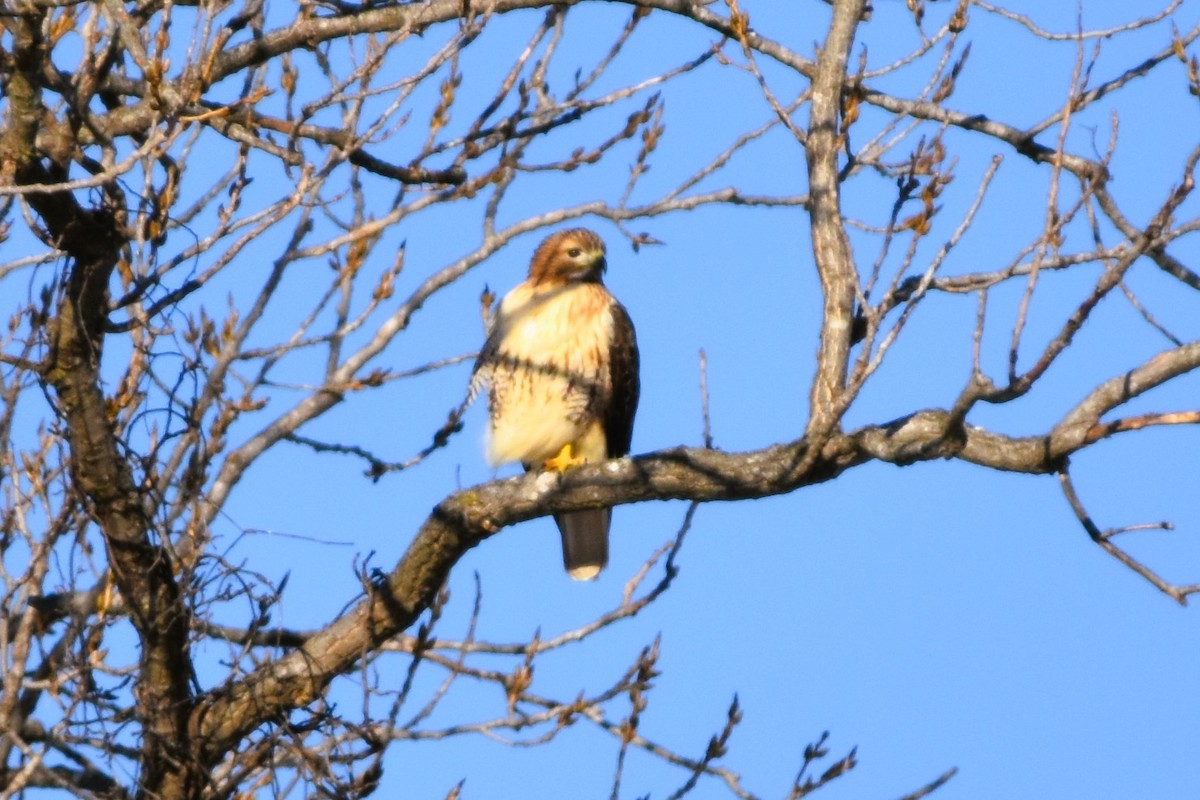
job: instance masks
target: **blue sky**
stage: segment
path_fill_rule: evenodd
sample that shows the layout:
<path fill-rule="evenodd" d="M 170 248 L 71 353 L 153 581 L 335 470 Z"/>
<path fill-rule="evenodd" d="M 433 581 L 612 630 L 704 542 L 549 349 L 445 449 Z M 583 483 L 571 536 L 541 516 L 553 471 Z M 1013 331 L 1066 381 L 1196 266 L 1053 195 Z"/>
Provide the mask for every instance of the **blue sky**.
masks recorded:
<path fill-rule="evenodd" d="M 735 692 L 745 713 L 723 762 L 761 797 L 785 796 L 806 745 L 828 730 L 831 762 L 856 746 L 860 766 L 816 796 L 827 799 L 900 797 L 954 766 L 960 770 L 938 798 L 1190 796 L 1199 784 L 1200 644 L 1193 608 L 1182 609 L 1089 542 L 1052 478 L 999 473 L 962 463 L 937 462 L 904 467 L 873 463 L 786 497 L 700 507 L 678 560 L 680 573 L 670 591 L 641 615 L 537 661 L 533 691 L 566 699 L 608 685 L 658 636 L 661 672 L 641 723 L 642 734 L 694 758 L 721 727 Z M 634 223 L 665 243 L 634 253 L 612 224 L 586 219 L 609 243 L 608 284 L 631 312 L 641 341 L 643 397 L 632 444 L 635 454 L 703 441 L 697 354 L 706 351 L 712 429 L 717 447 L 737 452 L 795 438 L 803 432 L 820 321 L 818 287 L 802 209 L 708 208 Z M 482 409 L 475 407 L 460 434 L 418 468 L 370 482 L 360 461 L 280 445 L 243 478 L 213 532 L 228 558 L 290 584 L 274 623 L 306 629 L 334 618 L 358 593 L 355 558 L 389 569 L 435 503 L 458 488 L 517 473 L 484 464 Z M 562 575 L 557 532 L 548 518 L 507 529 L 468 554 L 455 569 L 439 636 L 464 636 L 477 575 L 484 594 L 477 638 L 506 642 L 573 629 L 619 603 L 625 582 L 683 523 L 684 504 L 655 502 L 615 510 L 611 566 L 595 584 L 577 585 Z M 1200 495 L 1196 488 L 1200 430 L 1178 427 L 1114 437 L 1072 459 L 1076 488 L 1101 527 L 1171 520 L 1176 531 L 1125 534 L 1128 550 L 1177 584 L 1200 582 Z M 618 747 L 612 737 L 579 722 L 543 748 L 509 748 L 479 736 L 394 745 L 383 784 L 388 796 L 440 797 L 464 779 L 463 798 L 607 797 Z M 1120 120 L 1112 191 L 1134 221 L 1144 223 L 1182 174 L 1200 119 L 1182 64 L 1172 62 L 1080 115 L 1067 146 L 1089 157 L 1106 146 L 1113 114 Z M 944 275 L 993 270 L 1008 265 L 1041 230 L 1050 175 L 997 142 L 949 130 L 945 146 L 958 165 L 917 266 L 959 222 L 993 154 L 1005 158 L 975 225 L 945 263 Z M 1062 107 L 1076 51 L 1071 43 L 1039 41 L 1017 24 L 974 8 L 962 41 L 973 48 L 948 107 L 1027 126 Z M 848 428 L 951 403 L 969 375 L 975 297 L 933 295 L 921 307 L 845 419 Z M 1120 293 L 1104 300 L 1064 358 L 1029 396 L 1006 406 L 976 408 L 968 421 L 1014 435 L 1043 432 L 1097 384 L 1168 347 Z M 713 63 L 664 87 L 666 133 L 635 199 L 650 200 L 772 114 L 751 75 Z M 385 459 L 402 460 L 421 448 L 463 396 L 470 362 L 351 396 L 301 433 L 368 447 Z M 521 238 L 428 302 L 377 363 L 397 371 L 477 349 L 482 340 L 477 299 L 485 285 L 502 293 L 520 280 L 542 232 Z M 385 234 L 366 270 L 383 271 L 402 240 L 408 251 L 395 296 L 404 297 L 439 267 L 479 245 L 478 206 L 460 204 L 406 220 Z M 635 151 L 631 145 L 593 169 L 526 179 L 500 214 L 502 225 L 590 198 L 619 198 Z M 789 134 L 776 128 L 703 186 L 739 185 L 752 193 L 790 195 L 806 191 L 803 152 Z M 656 12 L 645 21 L 606 81 L 631 82 L 700 53 L 712 34 Z M 500 17 L 464 57 L 459 122 L 465 124 L 542 15 Z M 1041 278 L 1021 353 L 1024 368 L 1095 282 L 1096 267 Z M 628 8 L 596 3 L 570 11 L 555 85 L 605 51 Z M 743 2 L 755 30 L 810 55 L 829 15 L 823 2 Z M 1196 298 L 1146 261 L 1133 268 L 1128 285 L 1156 317 L 1186 341 L 1200 337 Z M 1150 28 L 1101 41 L 1094 83 L 1116 75 L 1170 43 L 1170 21 L 1187 32 L 1200 18 L 1190 5 Z M 860 29 L 870 68 L 882 67 L 919 43 L 904 2 L 878 0 L 872 20 Z M 254 291 L 285 242 L 264 236 L 205 295 L 211 308 Z M 487 719 L 505 711 L 499 690 L 458 683 L 439 706 L 430 725 Z M 991 293 L 983 364 L 1000 379 L 1022 285 Z M 626 764 L 621 797 L 667 797 L 688 775 L 636 751 Z M 886 220 L 896 190 L 890 180 L 863 174 L 845 186 L 847 210 L 877 226 Z M 297 269 L 263 336 L 287 333 L 321 285 Z M 1160 7 L 1154 4 L 1082 0 L 1084 28 L 1121 24 Z M 1200 381 L 1191 375 L 1130 405 L 1135 411 L 1194 409 Z M 1074 3 L 1009 5 L 1054 32 L 1074 29 Z M 936 52 L 876 86 L 910 96 L 928 76 Z M 803 82 L 759 57 L 773 91 L 790 100 Z M 281 372 L 298 383 L 318 382 L 322 363 L 299 359 Z M 864 273 L 878 253 L 878 239 L 854 231 L 855 254 Z M 386 686 L 403 682 L 405 662 L 389 655 L 374 663 Z M 234 429 L 234 443 L 291 400 L 281 390 L 265 412 Z M 865 141 L 885 117 L 866 109 L 851 142 Z M 953 5 L 930 2 L 925 30 L 936 30 Z M 1193 235 L 1170 249 L 1186 264 L 1199 254 Z M 346 708 L 359 702 L 352 679 L 331 693 Z M 705 778 L 693 797 L 729 796 L 716 780 Z M 280 174 L 257 179 L 253 192 L 276 195 Z M 1089 231 L 1070 227 L 1065 249 L 1086 247 Z M 924 128 L 894 150 L 893 161 L 904 157 Z M 569 152 L 568 138 L 548 146 L 547 158 Z M 420 682 L 429 691 L 442 677 L 429 669 Z M 436 47 L 437 29 L 411 46 Z M 1193 199 L 1178 216 L 1197 216 Z"/>
<path fill-rule="evenodd" d="M 745 713 L 725 762 L 762 796 L 785 795 L 805 745 L 828 729 L 832 758 L 858 746 L 859 768 L 819 794 L 827 799 L 900 796 L 956 765 L 960 773 L 937 796 L 945 798 L 1187 796 L 1200 782 L 1196 619 L 1092 545 L 1070 512 L 1054 478 L 996 473 L 966 464 L 937 462 L 903 468 L 875 464 L 785 498 L 701 507 L 682 553 L 676 585 L 649 610 L 573 651 L 551 653 L 537 663 L 535 690 L 567 697 L 615 679 L 643 647 L 661 635 L 661 673 L 640 730 L 687 755 L 699 756 L 736 692 Z M 610 241 L 609 283 L 637 323 L 643 356 L 643 398 L 633 444 L 635 453 L 702 441 L 697 353 L 705 349 L 716 445 L 736 451 L 794 438 L 803 430 L 820 308 L 803 211 L 712 208 L 637 224 L 667 244 L 632 253 L 609 224 L 588 221 Z M 481 459 L 482 420 L 477 407 L 454 442 L 418 469 L 370 484 L 353 461 L 276 452 L 247 477 L 230 504 L 227 535 L 252 527 L 353 544 L 338 547 L 259 534 L 243 537 L 232 550 L 270 574 L 291 570 L 291 590 L 278 622 L 305 628 L 335 614 L 355 590 L 349 554 L 371 552 L 381 566 L 394 562 L 431 506 L 449 491 L 493 477 Z M 441 635 L 462 636 L 477 573 L 484 590 L 479 637 L 507 641 L 570 630 L 617 603 L 626 579 L 680 526 L 685 506 L 663 503 L 621 508 L 614 515 L 613 565 L 595 585 L 574 585 L 561 574 L 554 525 L 543 519 L 506 530 L 469 554 L 456 568 Z M 1074 459 L 1077 488 L 1101 527 L 1171 519 L 1177 530 L 1127 534 L 1129 550 L 1180 584 L 1200 580 L 1200 502 L 1195 480 L 1200 431 L 1178 428 L 1117 437 Z M 579 723 L 546 748 L 511 749 L 479 737 L 395 746 L 388 762 L 390 786 L 414 797 L 440 796 L 462 778 L 466 797 L 606 797 L 617 751 L 613 739 Z M 1078 119 L 1068 142 L 1088 155 L 1091 136 L 1103 150 L 1113 111 L 1121 123 L 1113 192 L 1143 222 L 1178 177 L 1199 121 L 1181 65 L 1172 64 Z M 1006 159 L 977 223 L 945 265 L 948 274 L 1000 268 L 1036 235 L 1044 219 L 1048 174 L 995 142 L 950 131 L 946 145 L 959 162 L 932 240 L 956 226 L 992 153 Z M 965 35 L 973 50 L 949 107 L 1028 125 L 1061 107 L 1075 50 L 1034 40 L 1016 24 L 974 9 Z M 846 418 L 850 427 L 950 403 L 969 373 L 974 297 L 930 297 Z M 977 408 L 969 420 L 1013 435 L 1043 431 L 1102 379 L 1127 369 L 1167 346 L 1120 295 L 1105 300 L 1070 352 L 1032 395 L 1010 406 Z M 751 78 L 712 66 L 665 89 L 667 132 L 646 188 L 668 185 L 770 112 Z M 422 446 L 460 395 L 470 368 L 464 365 L 347 402 L 314 425 L 313 436 L 338 434 L 400 457 Z M 523 238 L 429 303 L 384 360 L 395 369 L 478 347 L 477 296 L 485 284 L 501 292 L 520 280 L 538 235 Z M 774 131 L 718 181 L 786 195 L 805 190 L 802 153 L 786 133 Z M 610 167 L 532 183 L 508 211 L 513 219 L 593 195 L 611 199 L 626 179 L 617 158 Z M 709 41 L 678 21 L 655 13 L 618 63 L 620 77 L 646 73 Z M 407 241 L 409 264 L 398 293 L 476 241 L 455 239 L 463 218 L 449 213 L 394 234 Z M 1046 278 L 1037 292 L 1022 358 L 1029 359 L 1092 285 L 1092 268 Z M 754 28 L 808 54 L 827 16 L 823 4 L 747 3 Z M 1185 339 L 1197 338 L 1195 299 L 1147 263 L 1136 266 L 1129 283 L 1155 314 Z M 904 3 L 881 0 L 862 34 L 873 67 L 916 44 Z M 1170 42 L 1167 24 L 1103 42 L 1095 79 L 1109 78 Z M 622 797 L 666 797 L 687 775 L 635 753 L 626 766 Z M 984 363 L 1000 377 L 1020 287 L 992 295 Z M 453 689 L 433 719 L 446 722 L 492 716 L 504 708 L 495 691 Z M 847 184 L 847 207 L 878 224 L 884 220 L 893 196 L 888 181 L 867 176 Z M 573 10 L 567 27 L 583 54 L 624 20 L 624 9 Z M 1088 29 L 1129 20 L 1152 5 L 1084 1 L 1083 22 Z M 535 17 L 502 19 L 482 55 L 503 61 Z M 1200 386 L 1193 376 L 1138 403 L 1140 410 L 1189 408 Z M 1028 2 L 1026 12 L 1047 29 L 1071 31 L 1075 12 Z M 920 65 L 880 86 L 909 93 L 929 72 Z M 878 252 L 876 240 L 855 234 L 856 253 L 864 270 Z M 767 64 L 772 86 L 784 97 L 801 84 Z M 1171 251 L 1188 263 L 1198 251 L 1187 238 Z M 402 664 L 384 658 L 377 668 L 401 681 Z M 1197 23 L 1194 8 L 1174 15 L 1181 31 Z M 950 11 L 930 4 L 928 30 Z M 695 796 L 724 796 L 711 779 Z M 865 112 L 862 131 L 881 118 Z"/>

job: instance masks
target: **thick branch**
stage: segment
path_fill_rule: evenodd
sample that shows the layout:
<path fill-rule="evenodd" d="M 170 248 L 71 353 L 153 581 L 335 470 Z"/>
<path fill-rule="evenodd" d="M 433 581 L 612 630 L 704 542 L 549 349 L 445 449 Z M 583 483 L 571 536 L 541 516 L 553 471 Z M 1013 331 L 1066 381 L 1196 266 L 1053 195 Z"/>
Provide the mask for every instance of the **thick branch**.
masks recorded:
<path fill-rule="evenodd" d="M 49 235 L 71 261 L 55 317 L 50 324 L 50 349 L 44 373 L 55 391 L 68 433 L 72 476 L 104 536 L 113 575 L 128 606 L 141 643 L 137 698 L 142 729 L 141 796 L 171 798 L 188 796 L 198 774 L 187 768 L 186 720 L 191 705 L 187 615 L 165 551 L 150 540 L 150 525 L 129 465 L 121 455 L 101 387 L 100 364 L 107 313 L 108 286 L 125 241 L 118 216 L 124 211 L 107 202 L 96 208 L 84 208 L 70 192 L 30 193 L 28 201 L 44 222 Z M 44 50 L 38 20 L 23 18 L 15 25 L 14 60 L 19 67 L 3 150 L 18 184 L 53 183 L 66 176 L 60 166 L 47 167 L 35 147 L 37 126 L 26 123 L 42 105 L 36 88 Z"/>
<path fill-rule="evenodd" d="M 87 496 L 107 544 L 113 575 L 128 606 L 142 643 L 137 698 L 143 726 L 142 796 L 185 797 L 194 776 L 187 767 L 186 720 L 191 705 L 190 686 L 191 668 L 188 653 L 188 617 L 165 550 L 150 540 L 150 526 L 128 463 L 121 456 L 100 386 L 99 366 L 109 278 L 116 263 L 117 251 L 112 245 L 111 228 L 97 223 L 95 213 L 77 209 L 78 224 L 87 225 L 101 246 L 95 253 L 76 249 L 75 260 L 55 324 L 48 377 L 56 391 L 69 433 L 73 477 L 83 494 Z M 46 202 L 69 203 L 65 197 L 45 196 Z"/>
<path fill-rule="evenodd" d="M 849 53 L 865 0 L 839 0 L 835 5 L 829 33 L 819 57 L 811 94 L 811 112 L 806 149 L 811 201 L 810 209 L 812 248 L 823 291 L 822 327 L 817 369 L 810 392 L 811 411 L 808 433 L 817 435 L 833 429 L 839 416 L 838 405 L 845 387 L 852 332 L 857 283 L 857 275 L 840 208 L 838 153 L 840 148 L 839 115 Z"/>
<path fill-rule="evenodd" d="M 1051 435 L 1052 449 L 1056 452 L 1065 453 L 1074 451 L 1096 439 L 1092 429 L 1104 414 L 1153 388 L 1200 367 L 1200 340 L 1164 351 L 1138 367 L 1108 380 L 1089 393 L 1055 428 Z"/>
<path fill-rule="evenodd" d="M 381 577 L 371 594 L 327 628 L 305 636 L 301 647 L 200 700 L 192 723 L 205 747 L 202 758 L 212 764 L 256 727 L 315 700 L 334 678 L 352 668 L 365 654 L 412 625 L 431 604 L 455 563 L 470 549 L 507 526 L 552 513 L 667 499 L 703 502 L 749 499 L 782 494 L 835 478 L 849 468 L 876 459 L 901 464 L 951 456 L 996 469 L 1034 474 L 1052 474 L 1059 462 L 1050 447 L 1050 435 L 1015 439 L 957 422 L 948 410 L 927 410 L 882 426 L 871 426 L 829 439 L 820 453 L 811 453 L 806 439 L 743 453 L 681 448 L 579 468 L 561 476 L 551 473 L 531 474 L 484 484 L 457 492 L 438 504 L 421 528 L 406 554 L 390 574 Z"/>

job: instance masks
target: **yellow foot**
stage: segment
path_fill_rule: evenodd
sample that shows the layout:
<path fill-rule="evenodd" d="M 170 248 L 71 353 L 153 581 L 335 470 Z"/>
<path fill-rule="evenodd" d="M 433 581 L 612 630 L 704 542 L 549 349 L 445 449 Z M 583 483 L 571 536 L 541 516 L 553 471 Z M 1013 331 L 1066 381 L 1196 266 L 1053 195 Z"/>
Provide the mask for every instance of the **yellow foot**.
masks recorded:
<path fill-rule="evenodd" d="M 568 442 L 560 451 L 557 455 L 552 458 L 545 461 L 542 467 L 546 470 L 562 473 L 571 468 L 586 464 L 588 459 L 574 455 L 574 445 Z"/>

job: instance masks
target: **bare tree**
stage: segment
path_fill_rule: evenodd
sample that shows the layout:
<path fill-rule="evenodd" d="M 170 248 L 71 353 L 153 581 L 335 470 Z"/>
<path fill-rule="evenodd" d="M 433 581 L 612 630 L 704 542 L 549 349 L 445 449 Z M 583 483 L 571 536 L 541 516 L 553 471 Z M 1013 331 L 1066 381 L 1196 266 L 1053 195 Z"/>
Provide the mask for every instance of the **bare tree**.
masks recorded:
<path fill-rule="evenodd" d="M 480 733 L 546 743 L 577 720 L 611 733 L 619 756 L 611 796 L 618 797 L 625 752 L 638 748 L 681 768 L 680 798 L 705 779 L 754 798 L 723 757 L 741 712 L 735 701 L 704 753 L 687 756 L 639 732 L 659 650 L 652 644 L 608 688 L 576 696 L 546 697 L 532 685 L 535 659 L 639 613 L 669 588 L 687 525 L 630 583 L 622 604 L 578 630 L 516 643 L 435 637 L 448 575 L 465 551 L 514 524 L 553 513 L 655 500 L 740 500 L 794 492 L 873 461 L 961 460 L 999 471 L 1057 476 L 1068 503 L 1096 544 L 1181 604 L 1200 587 L 1173 585 L 1127 553 L 1088 513 L 1071 481 L 1070 456 L 1114 435 L 1200 421 L 1200 408 L 1123 412 L 1131 400 L 1200 367 L 1200 343 L 1167 329 L 1125 281 L 1135 265 L 1161 270 L 1190 302 L 1200 277 L 1171 251 L 1200 224 L 1185 214 L 1200 146 L 1178 165 L 1178 178 L 1144 224 L 1126 209 L 1110 170 L 1117 132 L 1099 152 L 1072 146 L 1073 120 L 1150 73 L 1183 65 L 1192 94 L 1200 93 L 1193 29 L 1164 36 L 1160 48 L 1115 74 L 1093 75 L 1096 42 L 1169 25 L 1182 0 L 1115 29 L 1056 34 L 984 0 L 908 3 L 921 46 L 885 65 L 869 58 L 870 8 L 865 0 L 812 3 L 810 32 L 758 30 L 736 1 L 634 0 L 605 6 L 628 21 L 595 55 L 561 46 L 587 2 L 438 0 L 392 4 L 304 1 L 294 14 L 259 3 L 3 0 L 0 64 L 5 116 L 0 134 L 1 292 L 8 314 L 0 357 L 3 598 L 0 772 L 4 798 L 46 787 L 85 797 L 223 798 L 259 793 L 364 797 L 383 781 L 383 755 L 392 742 Z M 364 442 L 319 440 L 311 431 L 323 414 L 474 357 L 448 345 L 419 366 L 393 371 L 380 363 L 425 307 L 518 238 L 574 220 L 603 221 L 636 248 L 655 244 L 652 218 L 715 204 L 785 209 L 810 226 L 813 264 L 822 289 L 821 329 L 804 431 L 757 452 L 678 447 L 574 470 L 553 482 L 534 474 L 445 493 L 395 566 L 356 562 L 362 590 L 338 616 L 309 631 L 274 627 L 270 614 L 292 588 L 226 556 L 210 534 L 245 475 L 281 446 L 353 455 L 376 481 L 419 465 L 460 429 L 463 395 L 413 402 L 449 415 L 418 452 L 390 459 Z M 848 430 L 842 422 L 924 300 L 942 293 L 977 305 L 973 375 L 945 404 Z M 1019 436 L 971 422 L 973 411 L 1025 398 L 1060 362 L 1100 301 L 1121 291 L 1163 335 L 1163 351 L 1131 369 L 1116 365 L 1043 432 Z M 953 105 L 972 24 L 1000 21 L 1076 55 L 1072 88 L 1058 112 L 1029 127 Z M 661 91 L 712 69 L 749 74 L 763 97 L 764 118 L 668 183 L 646 183 L 667 119 Z M 975 222 L 1003 159 L 1027 161 L 1041 181 L 1027 196 L 1045 207 L 1044 224 L 988 263 L 948 269 L 953 249 Z M 807 162 L 793 195 L 722 183 L 727 166 L 764 136 L 785 131 Z M 652 14 L 698 42 L 689 58 L 635 78 L 618 65 Z M 455 724 L 430 724 L 431 713 L 455 680 L 499 685 L 507 707 Z M 1054 273 L 1083 274 L 1089 283 L 1044 341 L 1026 332 L 1027 313 Z M 830 759 L 823 736 L 808 748 L 788 797 L 800 798 L 852 769 L 854 752 Z M 441 236 L 451 214 L 459 252 L 441 264 L 408 264 L 403 239 Z M 945 210 L 939 196 L 964 169 L 958 152 L 981 167 L 972 202 Z M 987 315 L 993 291 L 1019 286 L 1020 310 L 1008 326 Z M 360 687 L 364 714 L 352 717 L 327 700 L 338 681 Z M 381 678 L 371 665 L 395 651 L 408 663 L 401 680 Z M 1008 369 L 989 372 L 983 352 L 1003 338 Z M 231 292 L 230 275 L 242 269 L 258 281 L 254 292 Z M 445 676 L 428 695 L 418 694 L 418 670 Z M 851 193 L 873 198 L 859 219 L 845 210 Z M 920 87 L 907 95 L 880 89 L 898 75 Z M 220 666 L 198 667 L 198 651 L 220 645 Z M 815 58 L 793 48 L 822 26 Z M 951 771 L 909 796 L 922 797 L 949 779 Z"/>

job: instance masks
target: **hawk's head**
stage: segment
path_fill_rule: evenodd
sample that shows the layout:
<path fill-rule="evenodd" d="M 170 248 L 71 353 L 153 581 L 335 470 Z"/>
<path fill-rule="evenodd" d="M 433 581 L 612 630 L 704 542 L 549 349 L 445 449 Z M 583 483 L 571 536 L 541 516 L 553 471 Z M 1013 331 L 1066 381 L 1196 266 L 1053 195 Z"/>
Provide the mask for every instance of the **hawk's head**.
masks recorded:
<path fill-rule="evenodd" d="M 578 228 L 561 231 L 548 237 L 539 245 L 532 259 L 529 272 L 530 280 L 535 284 L 563 284 L 573 282 L 599 282 L 606 267 L 604 242 L 597 234 L 587 229 Z"/>

